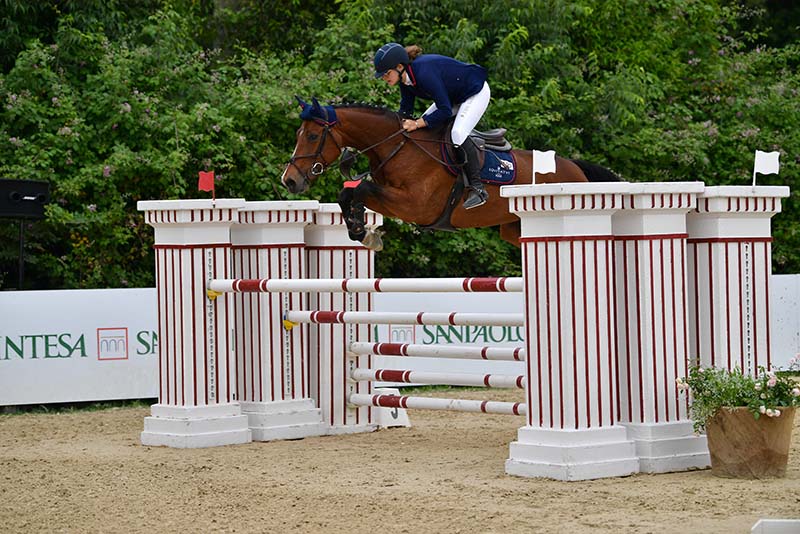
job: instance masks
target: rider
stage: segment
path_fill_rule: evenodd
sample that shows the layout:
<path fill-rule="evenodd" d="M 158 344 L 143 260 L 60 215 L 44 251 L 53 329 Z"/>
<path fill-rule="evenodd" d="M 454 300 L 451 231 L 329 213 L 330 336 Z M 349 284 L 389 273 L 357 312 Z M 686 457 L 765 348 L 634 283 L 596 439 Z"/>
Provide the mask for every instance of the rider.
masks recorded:
<path fill-rule="evenodd" d="M 419 120 L 403 119 L 403 129 L 410 132 L 420 128 L 440 126 L 456 114 L 451 131 L 451 137 L 460 160 L 465 163 L 465 170 L 471 191 L 464 203 L 465 210 L 483 205 L 489 197 L 479 177 L 479 164 L 478 149 L 472 141 L 466 142 L 470 133 L 482 116 L 488 106 L 490 95 L 486 69 L 478 65 L 463 63 L 452 58 L 434 54 L 422 54 L 421 48 L 416 45 L 405 47 L 397 43 L 388 43 L 377 51 L 374 58 L 375 78 L 381 78 L 391 86 L 399 84 L 401 95 L 400 112 L 404 117 L 412 116 L 416 97 L 434 101 Z"/>

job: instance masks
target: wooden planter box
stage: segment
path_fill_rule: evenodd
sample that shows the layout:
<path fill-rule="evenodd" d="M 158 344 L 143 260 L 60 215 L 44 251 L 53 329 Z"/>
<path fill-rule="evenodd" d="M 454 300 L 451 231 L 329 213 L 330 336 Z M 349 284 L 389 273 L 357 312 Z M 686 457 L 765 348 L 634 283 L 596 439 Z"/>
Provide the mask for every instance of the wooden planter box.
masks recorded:
<path fill-rule="evenodd" d="M 764 478 L 785 476 L 795 412 L 795 407 L 782 409 L 780 417 L 769 417 L 763 414 L 757 421 L 747 407 L 721 408 L 706 423 L 708 446 L 710 454 L 712 475 L 728 478 Z"/>

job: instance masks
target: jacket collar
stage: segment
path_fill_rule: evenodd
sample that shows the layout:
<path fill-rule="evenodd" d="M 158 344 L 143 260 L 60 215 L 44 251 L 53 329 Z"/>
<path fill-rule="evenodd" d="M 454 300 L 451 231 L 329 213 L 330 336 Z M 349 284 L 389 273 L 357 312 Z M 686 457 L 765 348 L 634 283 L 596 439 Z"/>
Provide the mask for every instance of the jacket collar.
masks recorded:
<path fill-rule="evenodd" d="M 417 85 L 416 78 L 413 71 L 411 63 L 406 66 L 405 72 L 408 73 L 409 80 L 411 83 L 406 85 L 416 86 Z"/>

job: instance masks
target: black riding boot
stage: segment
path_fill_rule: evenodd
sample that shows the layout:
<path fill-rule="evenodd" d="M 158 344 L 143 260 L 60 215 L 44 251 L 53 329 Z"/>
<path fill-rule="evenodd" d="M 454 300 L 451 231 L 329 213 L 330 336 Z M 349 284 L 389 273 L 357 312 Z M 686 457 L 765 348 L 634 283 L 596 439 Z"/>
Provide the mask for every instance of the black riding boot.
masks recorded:
<path fill-rule="evenodd" d="M 467 139 L 463 145 L 457 146 L 455 148 L 460 160 L 464 163 L 464 172 L 466 176 L 469 188 L 471 189 L 467 198 L 464 202 L 464 208 L 468 210 L 478 207 L 486 203 L 488 195 L 479 176 L 480 170 L 480 160 L 477 147 L 471 140 Z"/>

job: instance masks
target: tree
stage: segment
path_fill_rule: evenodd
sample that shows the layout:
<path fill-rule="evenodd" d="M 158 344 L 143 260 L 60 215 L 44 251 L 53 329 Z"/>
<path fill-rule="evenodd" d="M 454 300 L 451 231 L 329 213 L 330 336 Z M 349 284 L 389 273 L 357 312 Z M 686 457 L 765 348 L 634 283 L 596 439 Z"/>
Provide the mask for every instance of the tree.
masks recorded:
<path fill-rule="evenodd" d="M 750 182 L 754 150 L 781 150 L 781 176 L 760 177 L 760 183 L 798 185 L 800 114 L 798 107 L 800 46 L 787 34 L 798 8 L 777 1 L 665 0 L 647 3 L 630 0 L 503 0 L 486 4 L 465 1 L 365 0 L 275 2 L 190 0 L 8 2 L 2 4 L 0 96 L 0 175 L 7 177 L 49 180 L 54 195 L 45 221 L 30 225 L 27 278 L 36 289 L 152 285 L 152 233 L 136 210 L 137 199 L 195 198 L 197 171 L 213 169 L 219 177 L 216 194 L 258 200 L 290 197 L 277 181 L 291 153 L 299 120 L 294 94 L 333 102 L 358 101 L 397 107 L 397 91 L 371 78 L 371 54 L 387 40 L 419 44 L 423 49 L 482 64 L 489 69 L 493 100 L 481 126 L 506 126 L 515 147 L 555 149 L 562 156 L 586 159 L 610 167 L 630 181 L 702 180 L 711 185 Z M 387 221 L 387 250 L 378 256 L 378 275 L 444 276 L 519 273 L 519 251 L 501 242 L 493 229 L 428 234 L 396 221 Z M 777 273 L 800 271 L 797 193 L 774 221 L 773 267 Z M 16 225 L 0 224 L 0 288 L 12 285 L 16 269 Z M 334 202 L 342 178 L 329 171 L 305 197 Z"/>

